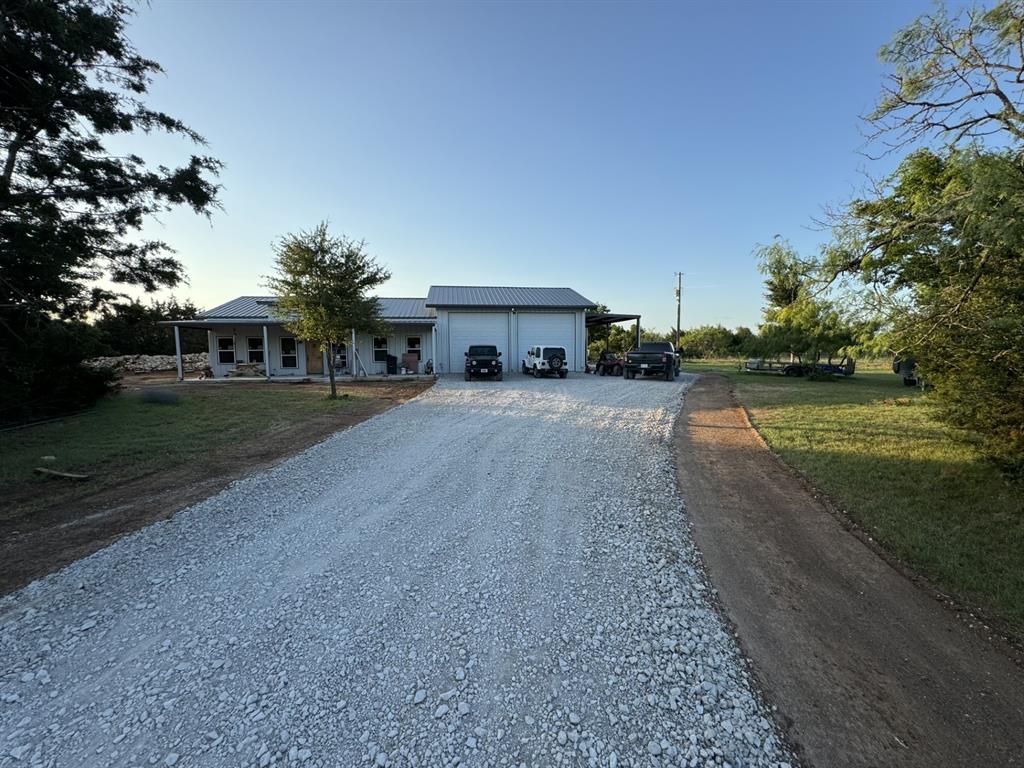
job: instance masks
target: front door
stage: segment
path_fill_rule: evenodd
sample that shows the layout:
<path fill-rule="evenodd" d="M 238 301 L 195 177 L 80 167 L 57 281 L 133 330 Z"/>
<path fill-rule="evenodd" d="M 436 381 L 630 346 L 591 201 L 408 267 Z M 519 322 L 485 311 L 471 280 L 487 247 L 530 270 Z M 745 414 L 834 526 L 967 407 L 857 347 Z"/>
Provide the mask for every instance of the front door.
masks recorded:
<path fill-rule="evenodd" d="M 307 356 L 307 363 L 306 370 L 308 374 L 314 374 L 323 375 L 324 372 L 322 352 L 319 345 L 313 342 L 306 341 L 305 345 Z"/>

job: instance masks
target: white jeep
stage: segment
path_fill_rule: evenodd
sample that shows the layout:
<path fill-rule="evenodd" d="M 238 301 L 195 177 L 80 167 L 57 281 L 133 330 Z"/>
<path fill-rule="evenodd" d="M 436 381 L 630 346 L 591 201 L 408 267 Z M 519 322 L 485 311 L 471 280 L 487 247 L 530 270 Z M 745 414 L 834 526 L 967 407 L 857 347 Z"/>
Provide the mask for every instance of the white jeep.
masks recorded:
<path fill-rule="evenodd" d="M 568 372 L 566 366 L 567 355 L 564 347 L 537 345 L 529 348 L 526 359 L 522 361 L 522 374 L 527 375 L 531 374 L 537 378 L 547 375 L 557 375 L 561 378 L 566 378 Z"/>

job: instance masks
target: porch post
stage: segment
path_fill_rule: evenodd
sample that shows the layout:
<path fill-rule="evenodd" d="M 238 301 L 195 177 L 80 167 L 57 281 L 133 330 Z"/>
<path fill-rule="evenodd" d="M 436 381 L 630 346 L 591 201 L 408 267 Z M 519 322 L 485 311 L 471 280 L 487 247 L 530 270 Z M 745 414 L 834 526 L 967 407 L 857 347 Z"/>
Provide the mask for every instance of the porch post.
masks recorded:
<path fill-rule="evenodd" d="M 433 370 L 434 376 L 438 374 L 437 344 L 436 324 L 431 326 L 432 341 L 431 348 L 431 358 L 433 362 Z"/>
<path fill-rule="evenodd" d="M 177 379 L 179 382 L 183 381 L 183 364 L 181 348 L 180 326 L 174 325 L 174 331 L 176 355 Z"/>
<path fill-rule="evenodd" d="M 270 382 L 271 374 L 271 356 L 269 346 L 269 340 L 268 327 L 265 323 L 262 327 L 263 340 L 264 346 L 264 360 L 266 379 Z"/>
<path fill-rule="evenodd" d="M 348 358 L 351 374 L 354 381 L 356 378 L 356 367 L 355 363 L 357 359 L 356 344 L 356 331 L 353 327 L 352 332 L 352 339 L 350 351 Z"/>

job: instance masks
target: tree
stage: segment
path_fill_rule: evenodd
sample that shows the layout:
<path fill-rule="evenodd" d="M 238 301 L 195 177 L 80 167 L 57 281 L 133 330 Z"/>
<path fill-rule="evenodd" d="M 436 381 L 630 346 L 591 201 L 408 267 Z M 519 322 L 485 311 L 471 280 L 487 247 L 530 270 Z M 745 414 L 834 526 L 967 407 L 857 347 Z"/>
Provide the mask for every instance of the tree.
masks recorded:
<path fill-rule="evenodd" d="M 950 17 L 942 8 L 902 29 L 880 54 L 895 69 L 869 121 L 887 151 L 913 143 L 939 142 L 940 148 L 921 148 L 905 157 L 894 174 L 878 183 L 870 196 L 852 201 L 834 220 L 835 245 L 827 251 L 822 267 L 826 281 L 857 280 L 862 294 L 881 317 L 893 350 L 914 356 L 948 422 L 973 432 L 983 450 L 1011 473 L 1024 478 L 1024 154 L 1024 2 L 1001 2 L 989 10 L 971 9 Z"/>
<path fill-rule="evenodd" d="M 11 0 L 5 3 L 0 32 L 3 65 L 0 69 L 0 378 L 4 383 L 3 401 L 17 402 L 19 397 L 42 400 L 56 373 L 47 369 L 47 356 L 36 349 L 38 339 L 73 330 L 60 324 L 80 319 L 118 297 L 113 291 L 98 287 L 98 281 L 138 285 L 148 291 L 182 282 L 182 268 L 165 243 L 135 236 L 149 216 L 183 204 L 204 215 L 217 206 L 219 161 L 195 155 L 178 168 L 149 167 L 140 156 L 109 151 L 104 143 L 115 135 L 160 130 L 202 145 L 202 137 L 175 118 L 146 106 L 142 100 L 153 76 L 162 71 L 157 63 L 138 54 L 124 35 L 132 7 L 120 0 Z"/>
<path fill-rule="evenodd" d="M 815 282 L 813 275 L 816 264 L 810 260 L 803 259 L 787 241 L 781 240 L 755 250 L 759 260 L 759 268 L 765 276 L 766 296 L 767 305 L 764 310 L 764 322 L 759 331 L 759 345 L 763 354 L 770 356 L 785 354 L 801 362 L 818 363 L 824 356 L 829 362 L 837 355 L 850 353 L 857 343 L 860 329 L 845 319 L 835 303 L 820 297 L 821 286 Z M 872 325 L 866 324 L 862 331 L 867 333 Z"/>
<path fill-rule="evenodd" d="M 877 106 L 867 118 L 874 131 L 874 138 L 883 140 L 888 150 L 936 137 L 951 145 L 1002 134 L 1017 142 L 1024 141 L 1024 113 L 1020 108 L 1024 77 L 1024 5 L 1018 0 L 997 3 L 990 11 L 971 7 L 951 17 L 941 5 L 934 13 L 923 15 L 896 34 L 892 41 L 880 50 L 879 57 L 893 68 Z"/>
<path fill-rule="evenodd" d="M 588 350 L 592 347 L 598 351 L 598 354 L 605 349 L 610 333 L 610 325 L 598 325 L 587 328 Z M 586 314 L 604 314 L 609 312 L 609 308 L 605 304 L 598 302 L 595 307 L 586 311 Z"/>
<path fill-rule="evenodd" d="M 888 338 L 894 352 L 915 357 L 950 423 L 973 430 L 985 452 L 1013 473 L 1024 475 L 1024 158 L 1014 151 L 996 153 L 967 149 L 939 155 L 925 149 L 914 153 L 903 162 L 883 195 L 853 202 L 825 265 L 828 274 L 844 273 L 857 275 L 889 329 Z"/>
<path fill-rule="evenodd" d="M 740 326 L 735 329 L 730 347 L 731 354 L 735 356 L 749 356 L 755 353 L 757 347 L 758 341 L 757 337 L 751 329 L 744 326 Z"/>
<path fill-rule="evenodd" d="M 688 330 L 683 334 L 681 342 L 682 351 L 685 357 L 696 357 L 708 359 L 728 356 L 733 346 L 733 334 L 722 325 L 704 325 Z"/>
<path fill-rule="evenodd" d="M 173 297 L 165 301 L 153 301 L 148 304 L 133 300 L 105 306 L 94 324 L 106 354 L 118 355 L 139 354 L 175 354 L 175 345 L 172 329 L 159 323 L 165 320 L 177 320 L 194 318 L 200 311 L 189 301 L 180 302 Z M 208 348 L 207 334 L 200 329 L 181 328 L 182 353 L 206 352 Z"/>
<path fill-rule="evenodd" d="M 347 340 L 352 331 L 373 333 L 381 327 L 379 301 L 367 293 L 390 278 L 390 272 L 366 253 L 365 242 L 329 234 L 327 222 L 322 222 L 315 229 L 285 236 L 274 246 L 276 275 L 267 279 L 267 285 L 277 296 L 276 310 L 286 322 L 286 326 L 300 339 L 318 344 L 329 353 L 330 397 L 335 398 L 337 394 L 333 360 L 333 346 Z"/>

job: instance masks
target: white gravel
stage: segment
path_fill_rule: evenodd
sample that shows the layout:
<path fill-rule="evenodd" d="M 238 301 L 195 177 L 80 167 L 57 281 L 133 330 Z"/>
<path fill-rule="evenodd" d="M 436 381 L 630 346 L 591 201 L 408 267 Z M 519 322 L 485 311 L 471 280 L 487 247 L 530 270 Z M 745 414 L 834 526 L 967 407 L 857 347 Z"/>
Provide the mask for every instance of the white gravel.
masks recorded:
<path fill-rule="evenodd" d="M 783 766 L 791 760 L 758 698 L 733 639 L 714 610 L 675 485 L 668 438 L 687 382 L 637 381 L 577 375 L 563 381 L 510 376 L 502 383 L 447 380 L 417 399 L 334 437 L 0 601 L 0 765 L 81 766 L 136 765 L 214 766 Z"/>

